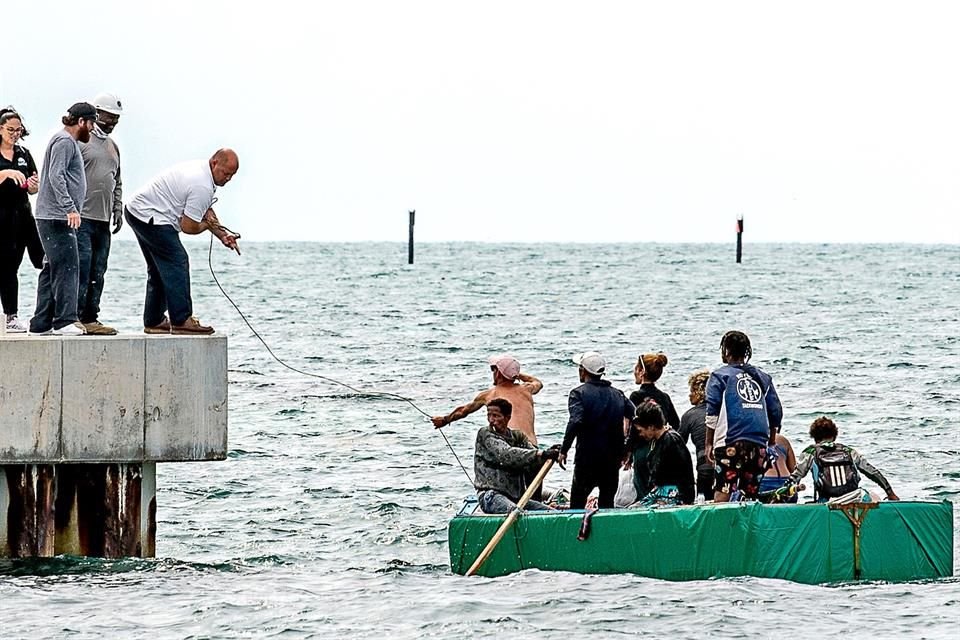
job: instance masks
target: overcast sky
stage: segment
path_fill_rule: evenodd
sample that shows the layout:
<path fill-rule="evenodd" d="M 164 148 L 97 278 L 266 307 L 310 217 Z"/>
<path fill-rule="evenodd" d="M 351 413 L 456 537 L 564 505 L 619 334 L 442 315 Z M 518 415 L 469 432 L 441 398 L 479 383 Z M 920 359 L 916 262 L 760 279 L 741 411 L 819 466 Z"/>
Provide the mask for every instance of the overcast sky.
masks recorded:
<path fill-rule="evenodd" d="M 960 99 L 957 3 L 819 2 L 319 2 L 276 0 L 262 3 L 168 0 L 161 2 L 31 0 L 18 6 L 19 26 L 5 29 L 8 59 L 0 68 L 0 102 L 20 108 L 34 134 L 25 141 L 40 162 L 46 139 L 69 104 L 105 90 L 119 94 L 126 111 L 117 130 L 128 194 L 169 165 L 232 145 L 241 156 L 241 172 L 219 194 L 219 218 L 250 240 L 406 240 L 407 209 L 417 208 L 417 240 L 731 242 L 737 213 L 745 216 L 747 241 L 960 242 Z"/>

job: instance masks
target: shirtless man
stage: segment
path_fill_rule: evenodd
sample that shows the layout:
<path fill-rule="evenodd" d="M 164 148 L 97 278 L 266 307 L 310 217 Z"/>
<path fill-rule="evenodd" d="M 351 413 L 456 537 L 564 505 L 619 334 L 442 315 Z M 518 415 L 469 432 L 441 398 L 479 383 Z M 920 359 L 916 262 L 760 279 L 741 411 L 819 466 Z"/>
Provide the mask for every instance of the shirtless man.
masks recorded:
<path fill-rule="evenodd" d="M 484 407 L 494 398 L 502 398 L 511 403 L 513 410 L 509 423 L 509 427 L 524 434 L 533 445 L 537 444 L 534 428 L 535 420 L 533 398 L 543 387 L 541 380 L 520 372 L 520 363 L 511 356 L 504 355 L 492 357 L 489 362 L 493 377 L 494 386 L 478 394 L 474 400 L 455 409 L 445 416 L 436 416 L 431 419 L 436 428 L 441 428 Z"/>

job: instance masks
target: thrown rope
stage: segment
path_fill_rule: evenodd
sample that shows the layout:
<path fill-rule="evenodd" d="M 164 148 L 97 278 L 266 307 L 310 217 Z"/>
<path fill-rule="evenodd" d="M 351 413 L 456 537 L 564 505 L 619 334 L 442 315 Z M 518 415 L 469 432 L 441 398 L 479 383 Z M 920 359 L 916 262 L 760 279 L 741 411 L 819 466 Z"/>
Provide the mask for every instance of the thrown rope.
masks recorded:
<path fill-rule="evenodd" d="M 218 278 L 212 263 L 213 237 L 212 233 L 208 251 L 208 266 L 214 281 L 221 293 L 233 307 L 253 334 L 265 348 L 272 358 L 284 367 L 298 374 L 319 379 L 329 383 L 345 387 L 359 396 L 393 398 L 407 403 L 414 409 L 430 420 L 431 415 L 419 407 L 412 399 L 396 393 L 381 391 L 365 391 L 335 379 L 322 375 L 302 370 L 292 366 L 276 355 L 270 346 L 252 324 L 240 308 L 225 290 Z M 447 446 L 466 476 L 471 486 L 475 486 L 473 480 L 448 439 L 441 429 L 435 429 L 443 438 Z M 239 235 L 221 224 L 214 224 L 213 226 L 239 239 Z"/>

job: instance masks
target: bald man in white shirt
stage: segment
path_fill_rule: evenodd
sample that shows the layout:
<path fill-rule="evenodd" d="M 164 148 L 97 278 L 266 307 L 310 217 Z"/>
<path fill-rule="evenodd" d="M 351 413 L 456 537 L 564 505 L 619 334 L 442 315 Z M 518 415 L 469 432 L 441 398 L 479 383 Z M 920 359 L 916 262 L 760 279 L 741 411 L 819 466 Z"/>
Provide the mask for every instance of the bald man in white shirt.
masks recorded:
<path fill-rule="evenodd" d="M 145 334 L 213 334 L 215 329 L 201 324 L 193 315 L 188 255 L 179 237 L 180 232 L 195 235 L 209 230 L 228 248 L 238 251 L 237 237 L 222 227 L 213 208 L 216 188 L 226 185 L 239 169 L 238 155 L 230 149 L 220 149 L 207 161 L 198 160 L 179 164 L 157 176 L 135 194 L 125 208 L 124 217 L 136 236 L 147 264 L 148 275 L 143 317 Z"/>

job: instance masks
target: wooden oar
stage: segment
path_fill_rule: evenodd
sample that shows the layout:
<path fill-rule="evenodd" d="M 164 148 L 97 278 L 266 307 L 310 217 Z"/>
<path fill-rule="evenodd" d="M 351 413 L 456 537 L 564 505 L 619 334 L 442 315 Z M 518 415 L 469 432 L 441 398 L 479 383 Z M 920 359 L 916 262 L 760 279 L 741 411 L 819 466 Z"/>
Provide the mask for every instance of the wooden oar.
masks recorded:
<path fill-rule="evenodd" d="M 490 541 L 468 570 L 465 576 L 472 576 L 488 558 L 518 517 L 553 465 L 553 460 L 548 460 L 543 466 L 518 502 L 516 508 L 510 513 L 505 521 L 501 525 Z"/>

